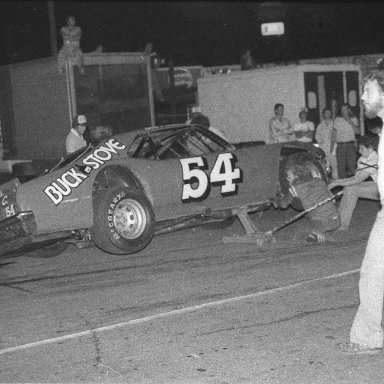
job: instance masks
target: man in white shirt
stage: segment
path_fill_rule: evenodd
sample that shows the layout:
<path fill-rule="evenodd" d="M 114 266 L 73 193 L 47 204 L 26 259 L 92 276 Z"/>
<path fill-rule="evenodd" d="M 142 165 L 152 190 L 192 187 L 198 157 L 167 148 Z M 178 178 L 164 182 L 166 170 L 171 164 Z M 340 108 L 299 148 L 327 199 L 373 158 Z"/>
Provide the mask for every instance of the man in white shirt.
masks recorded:
<path fill-rule="evenodd" d="M 284 105 L 280 103 L 276 103 L 274 109 L 275 117 L 271 118 L 269 125 L 269 143 L 277 143 L 286 142 L 294 140 L 294 132 L 288 119 L 284 115 Z"/>
<path fill-rule="evenodd" d="M 356 143 L 355 145 L 356 134 L 360 134 L 360 131 L 358 119 L 352 115 L 351 109 L 348 104 L 343 104 L 341 108 L 341 117 L 337 117 L 334 122 L 334 128 L 336 131 L 336 139 L 337 145 L 336 150 L 336 154 L 338 169 L 338 176 L 341 178 L 349 177 L 353 175 L 356 167 Z"/>
<path fill-rule="evenodd" d="M 338 230 L 348 230 L 358 199 L 362 198 L 374 200 L 379 200 L 379 194 L 377 184 L 377 173 L 378 155 L 376 151 L 377 147 L 377 138 L 373 136 L 363 136 L 358 138 L 359 151 L 361 155 L 358 161 L 356 173 L 353 177 L 335 180 L 334 182 L 330 183 L 328 187 L 331 189 L 337 186 L 340 186 L 344 187 L 344 192 L 340 204 L 339 209 L 341 220 L 341 225 Z M 369 177 L 373 180 L 366 181 Z"/>
<path fill-rule="evenodd" d="M 87 126 L 87 118 L 83 115 L 77 115 L 74 119 L 73 127 L 69 133 L 66 138 L 66 147 L 67 155 L 78 150 L 87 145 L 86 141 L 83 137 Z"/>
<path fill-rule="evenodd" d="M 344 352 L 356 354 L 376 354 L 381 352 L 383 345 L 383 329 L 381 324 L 382 320 L 384 289 L 384 210 L 382 208 L 377 215 L 374 225 L 370 234 L 360 272 L 359 292 L 360 304 L 350 331 L 350 340 L 345 343 L 338 344 L 338 348 Z M 371 118 L 377 115 L 384 120 L 384 71 L 372 71 L 364 80 L 364 92 L 362 98 L 364 104 L 367 118 Z M 383 207 L 384 199 L 384 141 L 381 135 L 378 150 L 378 165 L 377 184 L 380 196 L 381 204 Z"/>
<path fill-rule="evenodd" d="M 293 130 L 294 130 L 296 140 L 302 142 L 311 143 L 313 140 L 314 135 L 315 131 L 314 124 L 313 122 L 307 120 L 307 118 L 308 114 L 306 109 L 302 109 L 299 114 L 299 118 L 300 120 L 298 123 L 294 124 Z"/>

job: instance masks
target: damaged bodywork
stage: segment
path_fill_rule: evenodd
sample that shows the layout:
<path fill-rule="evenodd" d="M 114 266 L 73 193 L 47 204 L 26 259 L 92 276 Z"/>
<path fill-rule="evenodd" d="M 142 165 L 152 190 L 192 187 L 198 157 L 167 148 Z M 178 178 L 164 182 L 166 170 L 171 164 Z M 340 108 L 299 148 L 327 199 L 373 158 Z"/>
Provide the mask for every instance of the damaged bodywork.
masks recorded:
<path fill-rule="evenodd" d="M 288 191 L 285 178 L 286 169 L 292 156 L 302 153 L 313 168 L 314 177 L 326 178 L 324 153 L 313 145 L 296 142 L 266 145 L 260 142 L 250 143 L 230 144 L 204 127 L 185 125 L 174 125 L 129 132 L 111 137 L 94 146 L 90 145 L 62 159 L 53 167 L 34 179 L 21 184 L 17 179 L 1 186 L 0 231 L 0 254 L 30 244 L 55 239 L 70 241 L 92 240 L 104 251 L 117 254 L 129 254 L 143 249 L 151 240 L 153 236 L 193 226 L 211 223 L 231 223 L 231 219 L 240 208 L 250 211 L 265 209 L 269 207 Z"/>

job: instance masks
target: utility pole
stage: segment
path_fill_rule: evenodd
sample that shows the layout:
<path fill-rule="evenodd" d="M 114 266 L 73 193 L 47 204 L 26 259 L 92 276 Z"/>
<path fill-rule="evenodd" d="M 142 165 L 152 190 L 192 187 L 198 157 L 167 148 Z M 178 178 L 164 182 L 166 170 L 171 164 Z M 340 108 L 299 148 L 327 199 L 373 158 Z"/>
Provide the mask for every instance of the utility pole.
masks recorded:
<path fill-rule="evenodd" d="M 172 57 L 169 61 L 169 83 L 170 97 L 171 111 L 173 123 L 177 123 L 176 112 L 175 88 L 174 69 L 174 61 Z"/>
<path fill-rule="evenodd" d="M 54 4 L 53 0 L 49 0 L 47 1 L 48 11 L 49 22 L 50 40 L 51 54 L 53 57 L 57 57 L 58 52 L 57 43 L 56 28 L 55 17 L 54 8 Z"/>

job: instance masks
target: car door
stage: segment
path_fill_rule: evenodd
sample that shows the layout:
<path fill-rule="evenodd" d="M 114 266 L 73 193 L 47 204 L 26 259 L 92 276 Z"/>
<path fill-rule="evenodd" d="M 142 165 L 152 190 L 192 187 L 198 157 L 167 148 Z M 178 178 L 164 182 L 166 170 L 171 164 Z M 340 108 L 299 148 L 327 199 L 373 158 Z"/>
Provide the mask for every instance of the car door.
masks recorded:
<path fill-rule="evenodd" d="M 180 197 L 173 196 L 177 201 L 169 201 L 170 206 L 181 205 L 185 212 L 200 212 L 205 208 L 210 208 L 215 210 L 238 207 L 247 204 L 259 203 L 267 200 L 274 196 L 278 188 L 278 174 L 280 146 L 260 146 L 243 149 L 238 149 L 222 140 L 206 129 L 191 128 L 171 144 L 168 149 L 160 154 L 161 159 L 169 162 L 174 170 L 175 179 L 181 184 L 176 187 Z"/>

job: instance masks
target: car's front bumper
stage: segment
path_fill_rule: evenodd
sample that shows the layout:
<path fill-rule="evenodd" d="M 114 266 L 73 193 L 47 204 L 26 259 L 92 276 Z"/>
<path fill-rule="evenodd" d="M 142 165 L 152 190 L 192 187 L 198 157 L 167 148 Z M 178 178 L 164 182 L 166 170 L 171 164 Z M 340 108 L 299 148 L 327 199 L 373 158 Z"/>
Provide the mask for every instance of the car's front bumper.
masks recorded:
<path fill-rule="evenodd" d="M 24 211 L 26 212 L 21 212 L 0 222 L 0 254 L 5 253 L 13 249 L 18 248 L 28 243 L 32 242 L 32 237 L 36 232 L 36 222 L 32 211 Z"/>
<path fill-rule="evenodd" d="M 52 242 L 52 240 L 67 240 L 74 237 L 73 231 L 66 231 L 47 233 L 37 234 L 35 218 L 32 211 L 25 211 L 0 222 L 0 255 L 13 251 L 21 249 L 27 252 L 34 248 L 42 246 L 47 242 Z"/>

